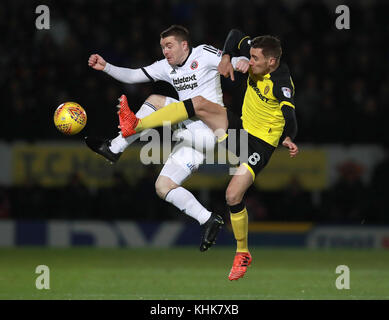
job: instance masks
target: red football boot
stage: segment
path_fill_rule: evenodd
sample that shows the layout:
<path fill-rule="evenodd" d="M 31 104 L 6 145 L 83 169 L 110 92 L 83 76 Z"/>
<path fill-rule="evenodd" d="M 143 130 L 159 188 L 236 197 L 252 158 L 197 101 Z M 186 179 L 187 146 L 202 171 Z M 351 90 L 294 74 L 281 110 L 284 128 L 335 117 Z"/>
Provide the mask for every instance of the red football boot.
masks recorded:
<path fill-rule="evenodd" d="M 252 258 L 250 253 L 248 252 L 236 252 L 232 268 L 228 277 L 230 281 L 231 280 L 238 280 L 238 279 L 243 277 L 247 270 L 247 267 L 251 264 Z"/>
<path fill-rule="evenodd" d="M 125 138 L 129 136 L 133 135 L 136 133 L 135 129 L 139 121 L 139 117 L 138 119 L 135 114 L 130 109 L 128 105 L 127 99 L 125 95 L 122 95 L 119 99 L 120 104 L 118 113 L 119 117 L 120 128 L 122 133 L 122 136 Z"/>

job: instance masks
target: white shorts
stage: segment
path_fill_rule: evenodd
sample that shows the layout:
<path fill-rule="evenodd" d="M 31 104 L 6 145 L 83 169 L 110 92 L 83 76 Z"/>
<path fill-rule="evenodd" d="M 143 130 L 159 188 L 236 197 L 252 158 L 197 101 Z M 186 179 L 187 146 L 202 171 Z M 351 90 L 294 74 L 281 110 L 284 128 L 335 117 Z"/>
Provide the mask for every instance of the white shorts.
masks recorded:
<path fill-rule="evenodd" d="M 211 129 L 200 120 L 188 120 L 181 122 L 179 128 L 174 131 L 173 136 L 173 140 L 178 141 L 160 173 L 160 175 L 168 177 L 177 184 L 180 185 L 194 172 L 195 172 L 204 161 L 205 157 L 208 152 L 213 152 L 216 142 L 216 138 Z M 178 101 L 170 97 L 166 97 L 166 101 L 165 105 Z"/>
<path fill-rule="evenodd" d="M 160 175 L 168 177 L 174 182 L 180 186 L 191 174 L 197 170 L 199 166 L 204 160 L 204 154 L 188 146 L 181 144 L 177 144 L 174 148 L 168 159 L 165 164 L 160 173 Z"/>

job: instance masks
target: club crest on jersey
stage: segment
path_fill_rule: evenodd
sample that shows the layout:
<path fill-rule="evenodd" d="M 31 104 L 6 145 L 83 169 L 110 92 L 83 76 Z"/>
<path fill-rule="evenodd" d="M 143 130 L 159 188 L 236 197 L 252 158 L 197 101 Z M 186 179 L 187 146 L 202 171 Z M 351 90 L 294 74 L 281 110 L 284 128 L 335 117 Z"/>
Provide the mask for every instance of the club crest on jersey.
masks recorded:
<path fill-rule="evenodd" d="M 264 94 L 266 95 L 269 91 L 270 87 L 269 89 L 269 86 L 266 86 L 264 90 Z"/>
<path fill-rule="evenodd" d="M 283 87 L 281 88 L 285 97 L 290 98 L 291 98 L 292 93 L 290 88 L 286 87 Z"/>
<path fill-rule="evenodd" d="M 198 63 L 195 59 L 191 64 L 191 69 L 194 70 L 198 67 Z"/>

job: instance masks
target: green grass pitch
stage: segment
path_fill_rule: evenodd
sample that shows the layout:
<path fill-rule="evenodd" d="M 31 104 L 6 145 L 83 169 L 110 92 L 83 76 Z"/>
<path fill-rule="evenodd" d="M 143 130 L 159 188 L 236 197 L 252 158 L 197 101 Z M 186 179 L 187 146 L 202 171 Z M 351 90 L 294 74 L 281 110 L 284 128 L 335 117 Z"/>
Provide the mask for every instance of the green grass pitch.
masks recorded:
<path fill-rule="evenodd" d="M 285 300 L 304 299 L 324 300 L 343 299 L 389 299 L 389 253 L 383 250 L 322 250 L 263 248 L 251 249 L 253 261 L 244 278 L 237 281 L 229 281 L 227 277 L 234 257 L 234 247 L 215 247 L 204 253 L 199 252 L 198 248 L 190 247 L 164 249 L 109 249 L 83 248 L 59 249 L 31 247 L 32 248 L 0 248 L 0 299 L 60 299 L 94 300 L 98 299 L 163 300 L 209 300 L 280 299 Z M 38 276 L 35 272 L 37 265 L 47 265 L 50 270 L 50 290 L 36 290 L 35 281 Z M 347 265 L 350 270 L 350 289 L 338 290 L 335 285 L 336 278 L 340 275 L 334 272 L 338 265 Z"/>

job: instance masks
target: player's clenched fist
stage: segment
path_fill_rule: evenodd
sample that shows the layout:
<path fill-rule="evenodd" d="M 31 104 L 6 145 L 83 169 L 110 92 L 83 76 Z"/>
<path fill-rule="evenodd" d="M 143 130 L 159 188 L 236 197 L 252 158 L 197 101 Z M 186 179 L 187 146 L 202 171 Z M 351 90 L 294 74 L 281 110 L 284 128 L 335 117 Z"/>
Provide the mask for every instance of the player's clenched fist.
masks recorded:
<path fill-rule="evenodd" d="M 106 62 L 100 55 L 96 54 L 92 54 L 89 58 L 88 63 L 88 65 L 96 70 L 102 70 L 105 68 L 106 64 Z"/>
<path fill-rule="evenodd" d="M 235 70 L 240 72 L 242 73 L 246 73 L 249 69 L 249 61 L 245 59 L 240 59 L 236 64 Z"/>

